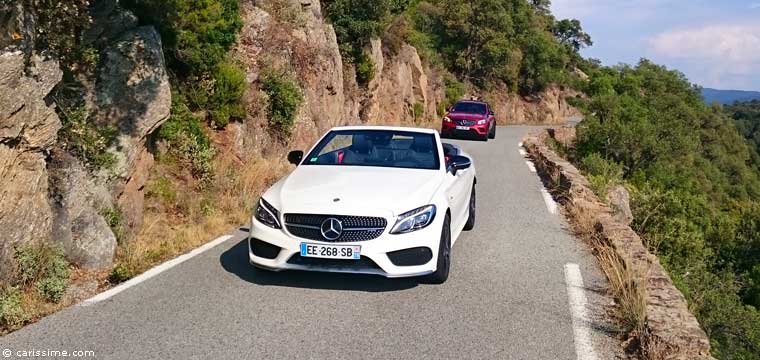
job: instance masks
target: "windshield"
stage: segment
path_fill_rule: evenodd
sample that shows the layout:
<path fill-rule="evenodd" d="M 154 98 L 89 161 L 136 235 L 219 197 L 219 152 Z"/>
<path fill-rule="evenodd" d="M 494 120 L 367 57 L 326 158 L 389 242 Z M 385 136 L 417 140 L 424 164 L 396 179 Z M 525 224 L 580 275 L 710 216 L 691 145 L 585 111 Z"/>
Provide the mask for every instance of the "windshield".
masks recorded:
<path fill-rule="evenodd" d="M 455 104 L 452 110 L 454 112 L 458 112 L 476 114 L 486 114 L 486 108 L 485 104 L 481 103 L 467 102 L 460 102 Z"/>
<path fill-rule="evenodd" d="M 425 169 L 440 169 L 437 147 L 435 145 L 435 138 L 433 134 L 406 131 L 384 130 L 343 130 L 339 131 L 331 131 L 311 152 L 306 158 L 302 165 L 343 165 Z"/>

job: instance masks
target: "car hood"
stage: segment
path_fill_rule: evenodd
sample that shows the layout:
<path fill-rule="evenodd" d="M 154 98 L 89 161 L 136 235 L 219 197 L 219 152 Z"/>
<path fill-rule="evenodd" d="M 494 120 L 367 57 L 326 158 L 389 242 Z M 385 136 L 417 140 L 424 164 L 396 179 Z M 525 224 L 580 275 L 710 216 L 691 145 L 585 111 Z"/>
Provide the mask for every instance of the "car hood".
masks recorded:
<path fill-rule="evenodd" d="M 433 170 L 353 166 L 300 165 L 292 173 L 275 184 L 264 194 L 265 198 L 283 213 L 310 213 L 325 214 L 381 216 L 393 217 L 399 214 L 428 204 L 439 187 L 445 174 L 441 171 Z"/>
<path fill-rule="evenodd" d="M 487 115 L 481 114 L 468 113 L 458 112 L 451 112 L 446 115 L 451 119 L 464 120 L 478 120 L 485 119 Z"/>

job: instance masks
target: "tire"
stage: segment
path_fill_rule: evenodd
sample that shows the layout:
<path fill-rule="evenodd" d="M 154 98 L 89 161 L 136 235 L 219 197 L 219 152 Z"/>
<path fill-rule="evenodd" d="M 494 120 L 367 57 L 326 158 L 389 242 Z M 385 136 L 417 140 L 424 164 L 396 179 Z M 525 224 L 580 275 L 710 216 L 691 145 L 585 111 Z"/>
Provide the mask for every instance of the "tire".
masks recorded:
<path fill-rule="evenodd" d="M 487 142 L 489 138 L 489 137 L 488 133 L 487 133 L 483 135 L 478 137 L 479 142 L 480 141 Z"/>
<path fill-rule="evenodd" d="M 488 137 L 491 139 L 495 139 L 496 135 L 496 127 L 495 122 L 494 124 L 491 128 L 488 134 Z"/>
<path fill-rule="evenodd" d="M 469 205 L 468 218 L 464 227 L 465 232 L 473 229 L 475 225 L 476 213 L 476 193 L 475 186 L 473 183 Z"/>
<path fill-rule="evenodd" d="M 428 282 L 435 284 L 442 284 L 447 281 L 449 274 L 451 262 L 451 244 L 450 221 L 448 213 L 445 218 L 441 233 L 441 236 L 437 259 L 437 267 L 436 271 L 427 277 Z"/>

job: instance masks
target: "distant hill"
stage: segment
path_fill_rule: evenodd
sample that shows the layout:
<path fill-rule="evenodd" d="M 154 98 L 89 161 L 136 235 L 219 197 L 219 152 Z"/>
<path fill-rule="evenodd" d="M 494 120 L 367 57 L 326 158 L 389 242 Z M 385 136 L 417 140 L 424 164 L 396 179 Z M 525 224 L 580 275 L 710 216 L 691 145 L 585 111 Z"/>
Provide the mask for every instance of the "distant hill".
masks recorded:
<path fill-rule="evenodd" d="M 709 103 L 717 102 L 723 104 L 732 104 L 737 101 L 747 101 L 756 99 L 760 99 L 760 92 L 756 91 L 728 90 L 721 90 L 709 88 L 702 88 L 702 95 L 706 102 Z"/>

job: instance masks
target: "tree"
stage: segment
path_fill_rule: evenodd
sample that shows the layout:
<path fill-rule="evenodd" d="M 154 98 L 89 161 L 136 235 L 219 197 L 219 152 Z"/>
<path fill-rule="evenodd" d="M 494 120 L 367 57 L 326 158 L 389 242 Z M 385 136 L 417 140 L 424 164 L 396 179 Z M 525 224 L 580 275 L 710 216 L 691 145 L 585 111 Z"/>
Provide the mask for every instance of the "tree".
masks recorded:
<path fill-rule="evenodd" d="M 578 19 L 563 19 L 555 23 L 553 30 L 555 36 L 561 44 L 570 47 L 574 52 L 578 52 L 581 48 L 593 45 L 590 35 L 584 32 Z"/>
<path fill-rule="evenodd" d="M 539 12 L 546 15 L 550 15 L 551 13 L 551 1 L 549 0 L 530 0 L 531 5 Z"/>

